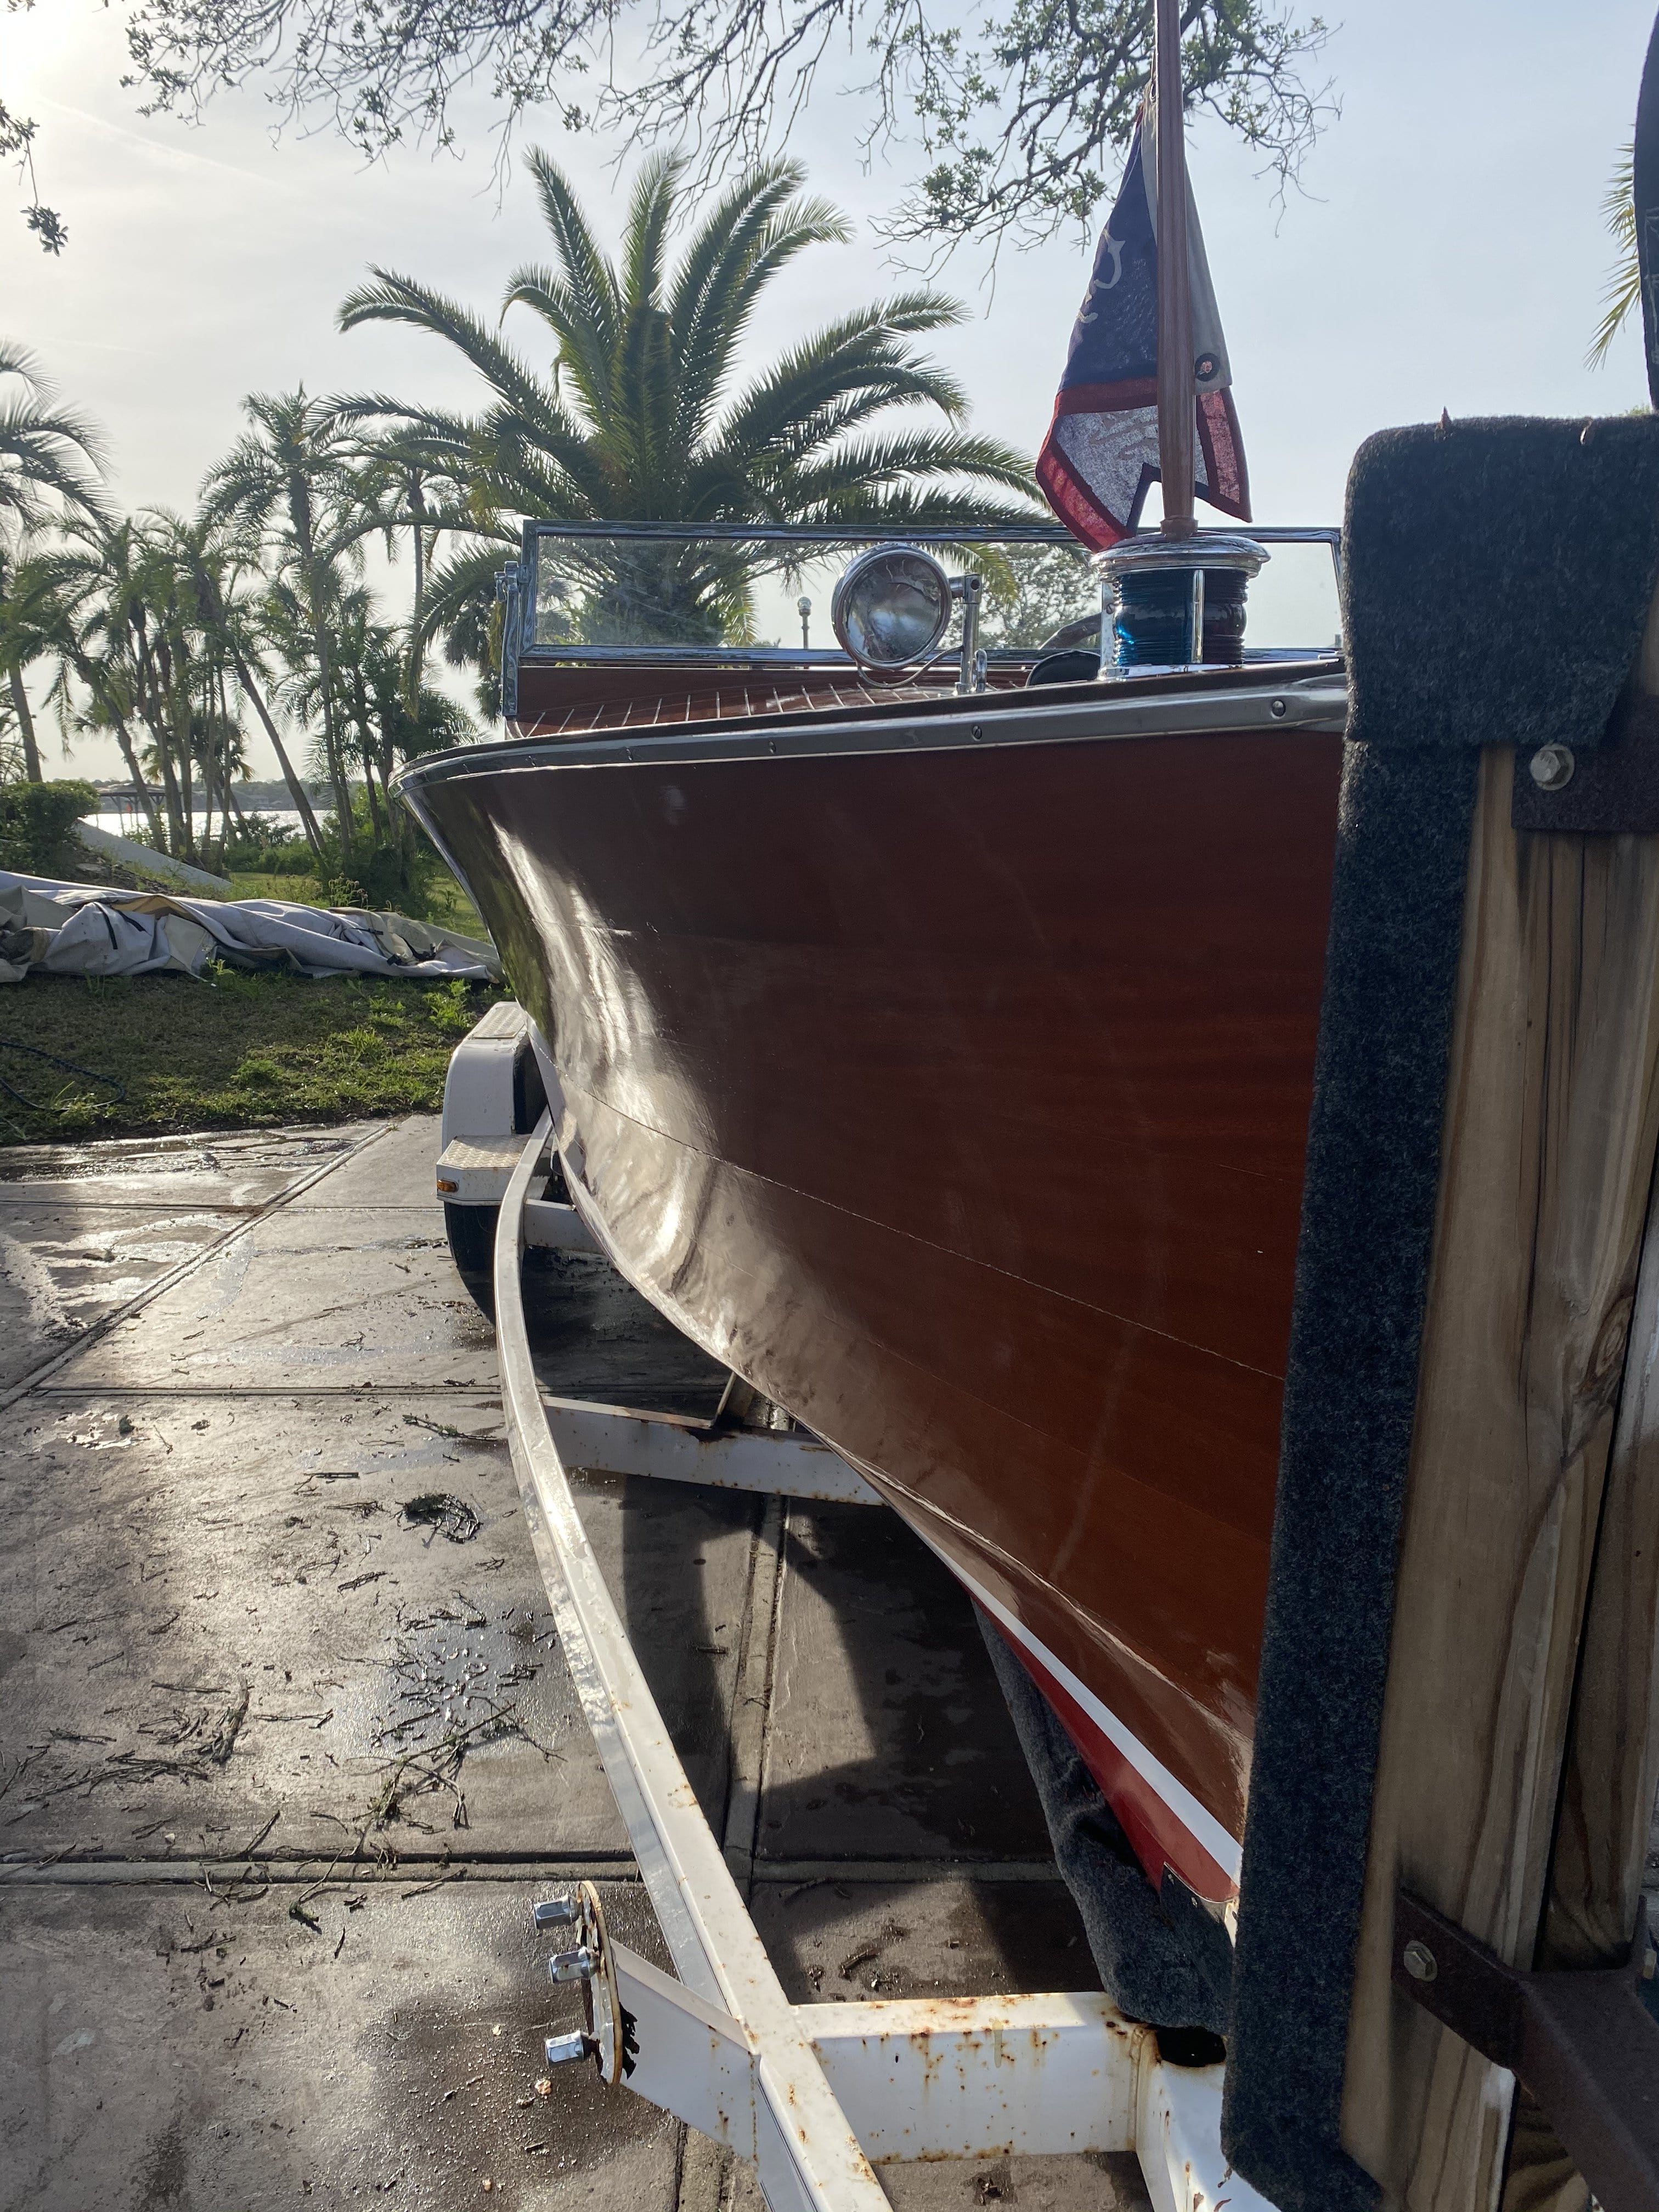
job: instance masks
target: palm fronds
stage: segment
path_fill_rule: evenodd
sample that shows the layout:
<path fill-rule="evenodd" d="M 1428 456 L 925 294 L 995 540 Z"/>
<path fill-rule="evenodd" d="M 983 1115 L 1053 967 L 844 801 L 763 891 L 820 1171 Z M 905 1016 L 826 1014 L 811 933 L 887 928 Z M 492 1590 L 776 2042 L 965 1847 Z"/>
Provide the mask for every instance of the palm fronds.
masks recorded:
<path fill-rule="evenodd" d="M 684 204 L 684 165 L 670 155 L 645 163 L 630 193 L 617 258 L 607 256 L 568 179 L 544 152 L 528 159 L 553 255 L 514 271 L 501 310 L 527 309 L 552 343 L 540 370 L 470 308 L 380 268 L 342 305 L 342 328 L 381 320 L 428 331 L 460 351 L 483 379 L 489 397 L 468 418 L 380 395 L 337 403 L 343 419 L 378 422 L 433 466 L 454 471 L 478 534 L 509 541 L 508 518 L 728 524 L 855 520 L 1001 520 L 1036 512 L 1029 465 L 1003 444 L 966 434 L 967 398 L 957 379 L 911 342 L 963 319 L 960 303 L 923 287 L 838 317 L 734 388 L 738 362 L 768 287 L 810 246 L 848 240 L 848 222 L 828 202 L 807 197 L 798 164 L 769 161 L 738 177 L 697 220 Z M 663 636 L 740 638 L 750 617 L 752 580 L 743 565 L 635 550 L 624 561 L 590 548 L 583 561 L 592 604 L 585 620 L 626 635 L 639 608 Z M 466 659 L 480 660 L 495 634 L 484 586 L 500 557 L 493 546 L 452 559 L 432 580 L 420 624 Z M 920 408 L 935 416 L 932 428 L 892 427 L 893 418 Z"/>
<path fill-rule="evenodd" d="M 100 480 L 106 465 L 102 435 L 87 418 L 64 406 L 31 350 L 15 341 L 0 338 L 0 524 L 8 526 L 13 540 L 70 515 L 103 514 L 106 510 Z"/>
<path fill-rule="evenodd" d="M 1601 207 L 1606 227 L 1614 240 L 1619 254 L 1603 287 L 1601 319 L 1585 356 L 1587 367 L 1603 367 L 1615 339 L 1640 300 L 1641 284 L 1634 197 L 1633 144 L 1628 144 L 1619 152 Z"/>

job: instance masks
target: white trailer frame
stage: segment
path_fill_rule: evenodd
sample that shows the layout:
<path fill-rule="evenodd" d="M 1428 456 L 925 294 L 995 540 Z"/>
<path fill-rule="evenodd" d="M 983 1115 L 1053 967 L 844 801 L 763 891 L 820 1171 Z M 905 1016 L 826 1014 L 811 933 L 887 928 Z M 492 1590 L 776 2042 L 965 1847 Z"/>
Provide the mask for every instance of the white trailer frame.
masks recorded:
<path fill-rule="evenodd" d="M 1125 2018 L 1098 1992 L 795 2006 L 786 1996 L 713 1831 L 702 1815 L 583 1530 L 566 1474 L 567 1461 L 672 1479 L 722 1481 L 791 1496 L 874 1498 L 856 1474 L 805 1432 L 720 1438 L 622 1410 L 544 1404 L 531 1359 L 520 1285 L 522 1253 L 537 1237 L 536 1200 L 552 1124 L 547 1114 L 520 1151 L 501 1202 L 493 1281 L 506 1425 L 526 1514 L 570 1671 L 679 1978 L 675 1980 L 608 1936 L 595 1893 L 538 1909 L 538 1925 L 574 1922 L 579 1942 L 551 1963 L 556 1979 L 581 1984 L 586 2030 L 548 2039 L 549 2060 L 581 2057 L 753 2163 L 770 2212 L 890 2212 L 874 2166 L 911 2160 L 975 2159 L 1011 2153 L 1135 2152 L 1157 2212 L 1272 2212 L 1266 2201 L 1228 2168 L 1218 2142 L 1223 2068 L 1180 2068 L 1161 2057 L 1155 2031 Z"/>

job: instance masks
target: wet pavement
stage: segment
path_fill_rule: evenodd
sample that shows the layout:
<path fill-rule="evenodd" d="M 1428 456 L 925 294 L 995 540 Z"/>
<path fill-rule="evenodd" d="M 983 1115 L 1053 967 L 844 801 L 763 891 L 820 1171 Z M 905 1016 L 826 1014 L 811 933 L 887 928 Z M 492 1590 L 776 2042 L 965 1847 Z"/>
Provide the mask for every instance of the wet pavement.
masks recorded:
<path fill-rule="evenodd" d="M 528 1901 L 577 1875 L 598 1882 L 622 1938 L 661 1961 L 663 1950 L 552 1630 L 502 1438 L 491 1333 L 452 1272 L 432 1184 L 435 1120 L 0 1157 L 0 1932 L 7 1967 L 0 2033 L 0 2212 L 242 2212 L 362 2201 L 708 2212 L 759 2200 L 714 2148 L 632 2096 L 564 2068 L 543 2094 L 540 2038 L 569 2008 L 540 1970 Z M 886 1514 L 588 1476 L 578 1483 L 585 1522 L 702 1805 L 750 1888 L 757 1925 L 798 2000 L 1095 1986 L 1091 1964 L 965 1601 L 937 1564 Z M 1143 2207 L 1132 2160 L 1013 2160 L 888 2173 L 905 2212 Z M 577 1356 L 555 1270 L 537 1291 L 551 1388 Z"/>

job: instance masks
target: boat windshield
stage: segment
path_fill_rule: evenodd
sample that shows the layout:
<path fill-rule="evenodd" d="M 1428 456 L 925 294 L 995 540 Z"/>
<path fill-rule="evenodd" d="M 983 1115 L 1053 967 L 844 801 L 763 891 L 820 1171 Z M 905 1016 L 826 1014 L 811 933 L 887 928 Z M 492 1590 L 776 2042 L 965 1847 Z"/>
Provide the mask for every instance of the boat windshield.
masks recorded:
<path fill-rule="evenodd" d="M 843 662 L 831 629 L 830 605 L 837 580 L 860 550 L 896 540 L 927 546 L 952 574 L 975 571 L 983 578 L 978 639 L 993 660 L 1027 660 L 1045 647 L 1083 642 L 1099 623 L 1101 587 L 1093 555 L 1059 527 L 1039 523 L 993 528 L 865 532 L 644 524 L 531 524 L 526 526 L 518 585 L 520 659 L 548 662 L 740 660 L 747 665 Z M 1247 650 L 1249 658 L 1330 651 L 1338 633 L 1335 531 L 1273 529 L 1252 532 L 1271 556 L 1250 592 Z M 955 625 L 939 649 L 944 656 L 957 649 Z"/>

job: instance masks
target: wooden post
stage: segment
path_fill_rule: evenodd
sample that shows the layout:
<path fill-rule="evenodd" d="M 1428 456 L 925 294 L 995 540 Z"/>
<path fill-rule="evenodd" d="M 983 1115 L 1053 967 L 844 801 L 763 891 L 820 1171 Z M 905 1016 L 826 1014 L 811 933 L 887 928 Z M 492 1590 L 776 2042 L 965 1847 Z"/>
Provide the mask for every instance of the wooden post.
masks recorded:
<path fill-rule="evenodd" d="M 1155 93 L 1157 121 L 1158 392 L 1160 472 L 1164 507 L 1163 534 L 1169 538 L 1194 535 L 1194 494 L 1195 409 L 1187 217 L 1187 182 L 1181 76 L 1180 0 L 1156 0 Z"/>
<path fill-rule="evenodd" d="M 1625 1963 L 1639 1900 L 1659 1774 L 1659 1183 L 1655 1181 L 1629 1330 L 1630 1343 L 1606 1480 L 1568 1735 L 1543 1925 L 1535 1960 L 1540 1968 L 1583 1969 Z M 1583 2212 L 1589 2194 L 1542 2114 L 1523 2096 L 1519 2101 L 1504 2185 L 1504 2212 Z M 1659 604 L 1657 599 L 1650 613 L 1632 689 L 1638 697 L 1659 698 Z"/>
<path fill-rule="evenodd" d="M 1578 1957 L 1626 1942 L 1651 1763 L 1659 1453 L 1651 1440 L 1659 1290 L 1644 1250 L 1659 1131 L 1659 836 L 1516 833 L 1510 820 L 1514 754 L 1495 748 L 1482 759 L 1444 1125 L 1442 1175 L 1341 2119 L 1344 2146 L 1408 2212 L 1488 2212 L 1500 2202 L 1510 2136 L 1512 2081 L 1389 1986 L 1394 1896 L 1401 1881 L 1513 1964 L 1535 1964 L 1547 1905 L 1557 1942 Z M 1573 2186 L 1522 2113 L 1510 2205 L 1573 2203 Z M 1558 1843 L 1564 1768 L 1570 1835 Z M 1645 1308 L 1630 1351 L 1639 1274 Z"/>
<path fill-rule="evenodd" d="M 1544 1929 L 1538 1962 L 1541 1967 L 1585 1968 L 1623 1963 L 1638 1905 L 1659 1776 L 1659 1189 L 1650 1211 L 1632 1323 L 1631 1350 L 1607 1474 L 1570 1733 Z"/>
<path fill-rule="evenodd" d="M 1583 1968 L 1624 1964 L 1639 1901 L 1659 1768 L 1659 1192 L 1650 1206 L 1632 1320 L 1626 1374 L 1607 1475 L 1570 1727 L 1543 1930 L 1535 1962 L 1540 1968 Z M 1523 2092 L 1518 2094 L 1502 2201 L 1503 2212 L 1585 2212 L 1589 2192 L 1543 2113 Z"/>

